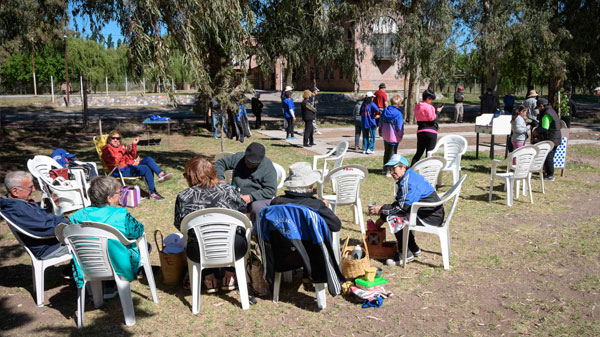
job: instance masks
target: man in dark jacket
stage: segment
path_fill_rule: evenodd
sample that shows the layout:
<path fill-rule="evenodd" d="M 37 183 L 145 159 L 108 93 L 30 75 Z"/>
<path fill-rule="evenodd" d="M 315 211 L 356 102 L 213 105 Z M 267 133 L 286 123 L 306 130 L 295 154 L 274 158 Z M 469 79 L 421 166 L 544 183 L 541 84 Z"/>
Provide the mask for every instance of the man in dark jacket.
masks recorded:
<path fill-rule="evenodd" d="M 18 234 L 23 243 L 29 248 L 36 258 L 44 260 L 65 255 L 69 253 L 66 246 L 62 246 L 55 237 L 55 227 L 60 223 L 70 223 L 66 218 L 48 213 L 31 199 L 31 195 L 35 190 L 35 186 L 31 174 L 23 171 L 10 171 L 6 176 L 4 182 L 8 193 L 6 197 L 0 198 L 0 207 L 2 214 L 17 226 L 23 230 L 33 235 L 40 236 L 49 236 L 52 238 L 44 239 L 35 239 L 24 235 Z"/>
<path fill-rule="evenodd" d="M 486 93 L 480 96 L 481 102 L 481 112 L 482 114 L 489 113 L 495 113 L 497 108 L 499 107 L 499 101 L 498 97 L 494 94 L 492 88 L 487 88 Z"/>
<path fill-rule="evenodd" d="M 246 148 L 245 152 L 239 152 L 231 156 L 219 159 L 214 164 L 219 182 L 225 182 L 225 170 L 233 170 L 232 179 L 232 185 L 239 190 L 242 195 L 242 199 L 248 204 L 248 210 L 251 215 L 252 222 L 258 217 L 261 210 L 270 204 L 271 200 L 275 195 L 277 190 L 277 174 L 273 165 L 270 159 L 265 157 L 265 147 L 259 143 L 253 142 Z"/>
<path fill-rule="evenodd" d="M 540 98 L 537 101 L 537 108 L 539 112 L 540 125 L 537 130 L 542 140 L 549 140 L 554 142 L 554 146 L 547 156 L 544 165 L 544 170 L 546 175 L 544 180 L 554 181 L 554 165 L 553 161 L 556 149 L 561 142 L 560 120 L 556 112 L 548 102 L 546 99 Z"/>
<path fill-rule="evenodd" d="M 299 162 L 289 166 L 289 175 L 284 183 L 286 190 L 284 195 L 276 197 L 272 200 L 271 205 L 278 205 L 292 203 L 309 207 L 318 211 L 320 216 L 324 219 L 330 231 L 337 232 L 341 230 L 341 221 L 328 206 L 325 200 L 320 200 L 313 196 L 313 185 L 320 180 L 321 174 L 317 171 L 312 170 L 310 163 L 306 162 Z"/>
<path fill-rule="evenodd" d="M 260 96 L 261 96 L 258 92 L 255 97 L 252 98 L 251 102 L 252 112 L 255 116 L 256 117 L 255 128 L 260 130 L 261 126 L 261 116 L 263 107 L 263 103 L 260 100 Z"/>
<path fill-rule="evenodd" d="M 313 122 L 316 117 L 316 109 L 310 102 L 310 98 L 313 94 L 308 90 L 303 91 L 303 101 L 301 105 L 301 110 L 302 118 L 305 123 L 305 126 L 303 136 L 303 147 L 309 147 L 315 145 L 313 136 L 314 128 Z"/>

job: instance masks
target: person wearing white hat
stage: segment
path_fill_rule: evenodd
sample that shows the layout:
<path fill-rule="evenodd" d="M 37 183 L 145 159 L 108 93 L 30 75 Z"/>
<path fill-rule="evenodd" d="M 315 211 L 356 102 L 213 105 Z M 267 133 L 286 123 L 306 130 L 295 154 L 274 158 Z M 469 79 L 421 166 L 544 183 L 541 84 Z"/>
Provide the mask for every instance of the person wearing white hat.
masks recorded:
<path fill-rule="evenodd" d="M 370 154 L 374 152 L 375 140 L 375 134 L 377 127 L 375 115 L 379 110 L 378 106 L 372 101 L 375 96 L 372 91 L 367 91 L 360 110 L 361 120 L 361 124 L 363 132 L 363 154 Z"/>
<path fill-rule="evenodd" d="M 596 96 L 600 96 L 600 87 L 596 87 L 593 91 L 594 95 Z"/>
<path fill-rule="evenodd" d="M 395 258 L 386 260 L 386 264 L 391 265 L 401 265 L 403 260 L 402 257 L 402 228 L 408 220 L 412 205 L 416 202 L 437 202 L 441 201 L 434 189 L 423 176 L 409 168 L 408 162 L 406 158 L 399 154 L 394 154 L 385 165 L 386 168 L 398 185 L 397 192 L 394 202 L 390 204 L 369 206 L 368 212 L 372 215 L 380 215 L 376 223 L 380 226 L 386 221 L 392 221 L 400 226 L 392 226 L 394 233 L 398 242 L 398 251 Z M 443 205 L 435 207 L 428 207 L 420 208 L 417 213 L 417 225 L 422 225 L 423 222 L 433 226 L 441 226 L 444 218 L 444 210 Z M 411 230 L 409 236 L 408 245 L 407 262 L 413 261 L 415 256 L 419 256 L 421 251 L 414 238 Z"/>
<path fill-rule="evenodd" d="M 289 166 L 289 174 L 284 183 L 286 190 L 284 195 L 276 197 L 271 201 L 271 205 L 278 205 L 292 203 L 310 207 L 318 211 L 320 215 L 326 223 L 330 231 L 336 232 L 341 229 L 341 221 L 332 210 L 328 208 L 326 201 L 320 200 L 313 196 L 313 190 L 314 184 L 318 182 L 321 178 L 320 172 L 312 169 L 311 164 L 307 162 L 299 162 Z"/>
<path fill-rule="evenodd" d="M 537 100 L 538 96 L 537 92 L 533 89 L 531 89 L 528 93 L 526 98 L 523 102 L 522 105 L 524 105 L 528 110 L 527 116 L 526 117 L 530 122 L 528 123 L 532 125 L 532 128 L 538 125 L 538 117 L 539 112 L 537 109 Z"/>

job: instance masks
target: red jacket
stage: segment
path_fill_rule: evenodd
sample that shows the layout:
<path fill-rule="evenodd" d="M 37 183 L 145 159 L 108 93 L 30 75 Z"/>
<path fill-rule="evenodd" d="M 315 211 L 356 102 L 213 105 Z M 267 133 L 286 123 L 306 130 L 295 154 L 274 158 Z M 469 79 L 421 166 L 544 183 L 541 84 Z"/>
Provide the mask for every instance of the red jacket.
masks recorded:
<path fill-rule="evenodd" d="M 382 89 L 380 89 L 374 93 L 375 97 L 373 100 L 377 106 L 381 109 L 385 107 L 385 102 L 389 101 L 388 100 L 387 95 Z"/>
<path fill-rule="evenodd" d="M 124 146 L 114 147 L 110 144 L 106 144 L 102 149 L 102 159 L 108 167 L 109 170 L 112 170 L 114 166 L 119 166 L 120 169 L 128 165 L 133 164 L 137 156 L 137 144 L 132 144 L 131 149 L 132 150 L 128 152 Z"/>

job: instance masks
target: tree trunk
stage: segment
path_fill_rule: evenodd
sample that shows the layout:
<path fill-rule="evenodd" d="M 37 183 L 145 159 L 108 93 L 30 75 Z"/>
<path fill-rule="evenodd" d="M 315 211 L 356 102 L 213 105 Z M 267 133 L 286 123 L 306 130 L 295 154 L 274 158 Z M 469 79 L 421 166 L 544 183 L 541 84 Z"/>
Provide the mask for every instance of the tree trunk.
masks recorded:
<path fill-rule="evenodd" d="M 83 108 L 82 114 L 83 112 L 83 128 L 87 130 L 88 122 L 88 102 L 87 87 L 86 76 L 85 72 L 82 72 L 82 79 L 83 89 L 82 87 L 83 95 L 83 100 L 82 104 Z"/>
<path fill-rule="evenodd" d="M 413 111 L 414 101 L 414 95 L 415 75 L 414 71 L 410 71 L 408 89 L 408 93 L 406 97 L 405 123 L 410 124 L 411 124 Z"/>
<path fill-rule="evenodd" d="M 527 86 L 526 91 L 527 89 L 526 96 L 528 92 L 533 89 L 532 78 L 532 67 L 530 63 L 528 67 L 527 82 Z"/>

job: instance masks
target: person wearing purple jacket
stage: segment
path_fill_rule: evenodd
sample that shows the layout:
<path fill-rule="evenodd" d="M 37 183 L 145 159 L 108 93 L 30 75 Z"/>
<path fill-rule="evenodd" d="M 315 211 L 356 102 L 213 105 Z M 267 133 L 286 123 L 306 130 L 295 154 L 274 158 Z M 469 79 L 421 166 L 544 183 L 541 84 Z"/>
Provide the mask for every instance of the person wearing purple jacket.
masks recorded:
<path fill-rule="evenodd" d="M 384 108 L 380 117 L 379 132 L 384 141 L 384 148 L 383 165 L 385 165 L 393 155 L 397 153 L 398 146 L 402 139 L 404 134 L 404 129 L 403 112 L 401 106 L 403 100 L 400 95 L 394 95 L 391 100 L 391 105 Z M 387 170 L 384 166 L 383 170 L 383 174 L 387 174 Z"/>

